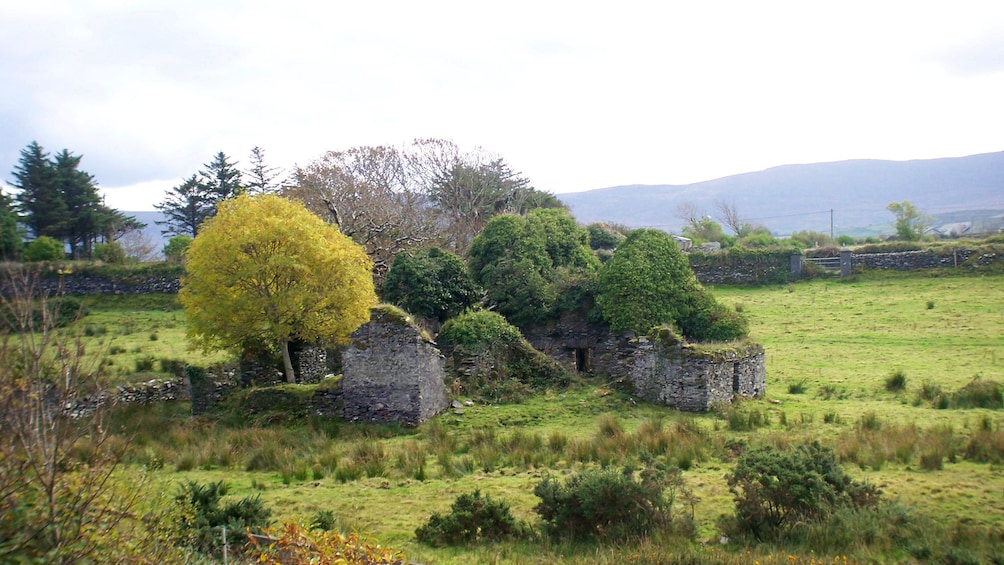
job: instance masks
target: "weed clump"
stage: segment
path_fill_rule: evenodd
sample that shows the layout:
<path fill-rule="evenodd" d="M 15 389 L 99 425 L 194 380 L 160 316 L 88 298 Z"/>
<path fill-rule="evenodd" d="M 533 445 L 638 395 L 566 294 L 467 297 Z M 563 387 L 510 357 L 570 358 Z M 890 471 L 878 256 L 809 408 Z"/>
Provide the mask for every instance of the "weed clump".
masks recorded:
<path fill-rule="evenodd" d="M 803 394 L 806 392 L 807 388 L 805 379 L 801 379 L 801 380 L 794 382 L 788 384 L 788 390 L 789 394 Z"/>

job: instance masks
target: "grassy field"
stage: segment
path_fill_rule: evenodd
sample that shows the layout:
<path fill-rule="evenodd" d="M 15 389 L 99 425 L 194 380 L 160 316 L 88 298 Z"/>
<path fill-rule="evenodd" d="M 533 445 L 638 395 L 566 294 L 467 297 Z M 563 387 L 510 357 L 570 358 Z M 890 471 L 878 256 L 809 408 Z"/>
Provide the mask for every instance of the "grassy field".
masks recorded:
<path fill-rule="evenodd" d="M 81 297 L 86 314 L 70 331 L 82 331 L 84 346 L 90 354 L 104 359 L 107 374 L 114 385 L 148 380 L 154 378 L 173 378 L 171 374 L 163 370 L 162 361 L 182 360 L 191 364 L 205 365 L 226 361 L 229 356 L 222 352 L 207 354 L 189 348 L 186 340 L 184 315 L 175 295 L 123 295 L 114 297 L 98 296 Z"/>
<path fill-rule="evenodd" d="M 184 405 L 137 410 L 119 416 L 134 436 L 132 461 L 157 469 L 152 485 L 171 492 L 182 480 L 229 481 L 235 495 L 260 494 L 280 519 L 307 519 L 320 510 L 332 510 L 341 528 L 365 533 L 384 543 L 404 550 L 410 560 L 423 563 L 565 563 L 672 562 L 670 554 L 714 554 L 706 562 L 809 562 L 817 558 L 831 562 L 834 555 L 810 555 L 807 550 L 783 559 L 783 548 L 718 546 L 720 517 L 732 513 L 732 499 L 724 479 L 733 462 L 730 446 L 768 444 L 787 447 L 816 439 L 836 450 L 848 475 L 881 486 L 888 500 L 897 500 L 951 534 L 952 543 L 982 547 L 1004 541 L 1004 468 L 999 460 L 967 456 L 976 438 L 999 450 L 1004 411 L 964 407 L 957 392 L 972 384 L 1004 383 L 1004 277 L 884 275 L 846 281 L 822 280 L 777 287 L 713 289 L 714 294 L 750 316 L 752 338 L 764 345 L 767 357 L 767 397 L 714 413 L 688 414 L 638 402 L 599 378 L 586 378 L 567 391 L 554 391 L 518 405 L 477 405 L 446 413 L 416 429 L 364 426 L 309 419 L 258 430 L 187 418 Z M 510 502 L 515 516 L 537 523 L 533 487 L 546 475 L 565 476 L 584 467 L 638 462 L 642 445 L 653 437 L 665 442 L 660 456 L 682 468 L 686 484 L 700 500 L 693 510 L 697 528 L 696 543 L 657 539 L 622 547 L 518 543 L 459 549 L 433 549 L 414 542 L 414 530 L 434 512 L 446 512 L 457 495 L 477 489 Z M 182 357 L 183 322 L 179 310 L 143 309 L 135 304 L 116 310 L 95 310 L 83 323 L 118 328 L 131 324 L 132 332 L 117 331 L 110 343 L 154 357 Z M 900 559 L 888 550 L 852 544 L 842 552 L 852 562 L 888 562 Z"/>

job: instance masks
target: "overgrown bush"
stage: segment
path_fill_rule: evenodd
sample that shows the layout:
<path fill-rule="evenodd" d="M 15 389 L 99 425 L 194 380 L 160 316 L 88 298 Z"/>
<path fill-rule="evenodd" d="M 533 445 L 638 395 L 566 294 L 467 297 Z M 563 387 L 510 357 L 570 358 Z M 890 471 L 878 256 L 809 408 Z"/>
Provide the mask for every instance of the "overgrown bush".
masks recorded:
<path fill-rule="evenodd" d="M 666 473 L 650 465 L 636 477 L 634 471 L 626 467 L 622 472 L 612 468 L 582 471 L 568 479 L 564 484 L 552 477 L 547 477 L 535 487 L 534 494 L 542 500 L 535 508 L 545 523 L 546 530 L 553 538 L 620 540 L 643 537 L 671 524 L 671 503 L 664 495 Z"/>
<path fill-rule="evenodd" d="M 509 505 L 503 500 L 495 500 L 487 495 L 482 496 L 480 489 L 469 493 L 461 494 L 453 503 L 449 514 L 443 515 L 435 512 L 425 524 L 416 529 L 416 539 L 420 542 L 433 546 L 448 546 L 486 542 L 495 542 L 526 537 L 531 533 L 529 525 L 512 517 Z"/>
<path fill-rule="evenodd" d="M 427 319 L 443 322 L 475 304 L 480 297 L 481 291 L 473 282 L 462 259 L 454 254 L 435 248 L 425 251 L 402 252 L 397 255 L 383 285 L 382 292 L 385 300 L 399 306 L 411 313 Z"/>
<path fill-rule="evenodd" d="M 559 271 L 594 273 L 599 269 L 599 261 L 589 248 L 589 232 L 577 225 L 574 218 L 565 209 L 534 209 L 524 217 L 512 215 L 495 216 L 472 242 L 469 259 L 469 267 L 473 280 L 486 290 L 488 304 L 516 326 L 523 327 L 542 323 L 556 315 L 555 303 L 558 298 L 556 283 L 560 279 Z"/>
<path fill-rule="evenodd" d="M 735 502 L 733 533 L 740 536 L 750 535 L 759 540 L 775 540 L 783 538 L 798 522 L 819 522 L 840 507 L 867 507 L 876 504 L 881 492 L 875 487 L 851 480 L 843 471 L 833 451 L 815 442 L 790 450 L 782 451 L 770 446 L 747 450 L 740 457 L 733 471 L 725 476 Z"/>
<path fill-rule="evenodd" d="M 675 241 L 665 232 L 652 229 L 641 229 L 631 233 L 619 247 L 613 258 L 606 262 L 600 270 L 596 301 L 604 318 L 614 331 L 631 331 L 642 335 L 652 327 L 663 324 L 673 324 L 679 327 L 686 338 L 701 341 L 731 341 L 745 336 L 748 331 L 747 321 L 741 314 L 720 304 L 701 286 Z"/>
<path fill-rule="evenodd" d="M 462 314 L 447 321 L 438 336 L 438 342 L 450 359 L 456 377 L 457 393 L 476 395 L 490 402 L 510 402 L 519 401 L 532 390 L 542 390 L 552 387 L 564 387 L 570 382 L 570 374 L 551 358 L 531 347 L 516 327 L 510 324 L 499 314 L 487 311 L 476 311 Z"/>
<path fill-rule="evenodd" d="M 183 484 L 174 501 L 183 509 L 179 517 L 177 542 L 206 554 L 215 555 L 222 552 L 222 531 L 224 527 L 234 536 L 227 539 L 237 540 L 248 530 L 262 530 L 270 524 L 271 512 L 261 500 L 259 495 L 223 502 L 223 497 L 227 496 L 228 486 L 224 481 L 202 484 L 195 481 L 189 481 Z"/>

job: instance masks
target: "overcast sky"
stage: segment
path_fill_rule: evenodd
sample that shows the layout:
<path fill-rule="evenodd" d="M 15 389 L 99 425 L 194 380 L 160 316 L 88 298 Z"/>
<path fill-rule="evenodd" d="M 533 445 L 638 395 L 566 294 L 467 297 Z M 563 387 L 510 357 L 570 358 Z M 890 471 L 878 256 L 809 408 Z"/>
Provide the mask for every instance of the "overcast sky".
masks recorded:
<path fill-rule="evenodd" d="M 262 1 L 0 0 L 0 178 L 9 183 L 21 149 L 34 139 L 52 154 L 64 148 L 84 156 L 80 167 L 95 176 L 110 206 L 125 211 L 146 211 L 221 150 L 246 165 L 251 147 L 263 146 L 269 164 L 287 169 L 310 162 L 326 151 L 365 145 L 402 145 L 415 138 L 436 137 L 498 153 L 542 190 L 563 193 L 626 184 L 683 184 L 786 164 L 869 158 L 900 160 L 959 156 L 1004 150 L 1004 1 L 988 1 L 644 1 L 570 2 L 528 1 Z"/>

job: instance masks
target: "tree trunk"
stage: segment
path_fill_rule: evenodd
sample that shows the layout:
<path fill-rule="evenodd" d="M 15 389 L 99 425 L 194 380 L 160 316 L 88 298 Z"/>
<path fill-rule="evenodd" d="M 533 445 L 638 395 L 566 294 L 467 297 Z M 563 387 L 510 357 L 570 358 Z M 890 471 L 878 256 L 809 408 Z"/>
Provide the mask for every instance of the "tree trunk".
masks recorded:
<path fill-rule="evenodd" d="M 296 380 L 289 351 L 289 338 L 282 338 L 280 341 L 280 347 L 282 354 L 285 373 L 287 382 L 295 385 Z"/>

